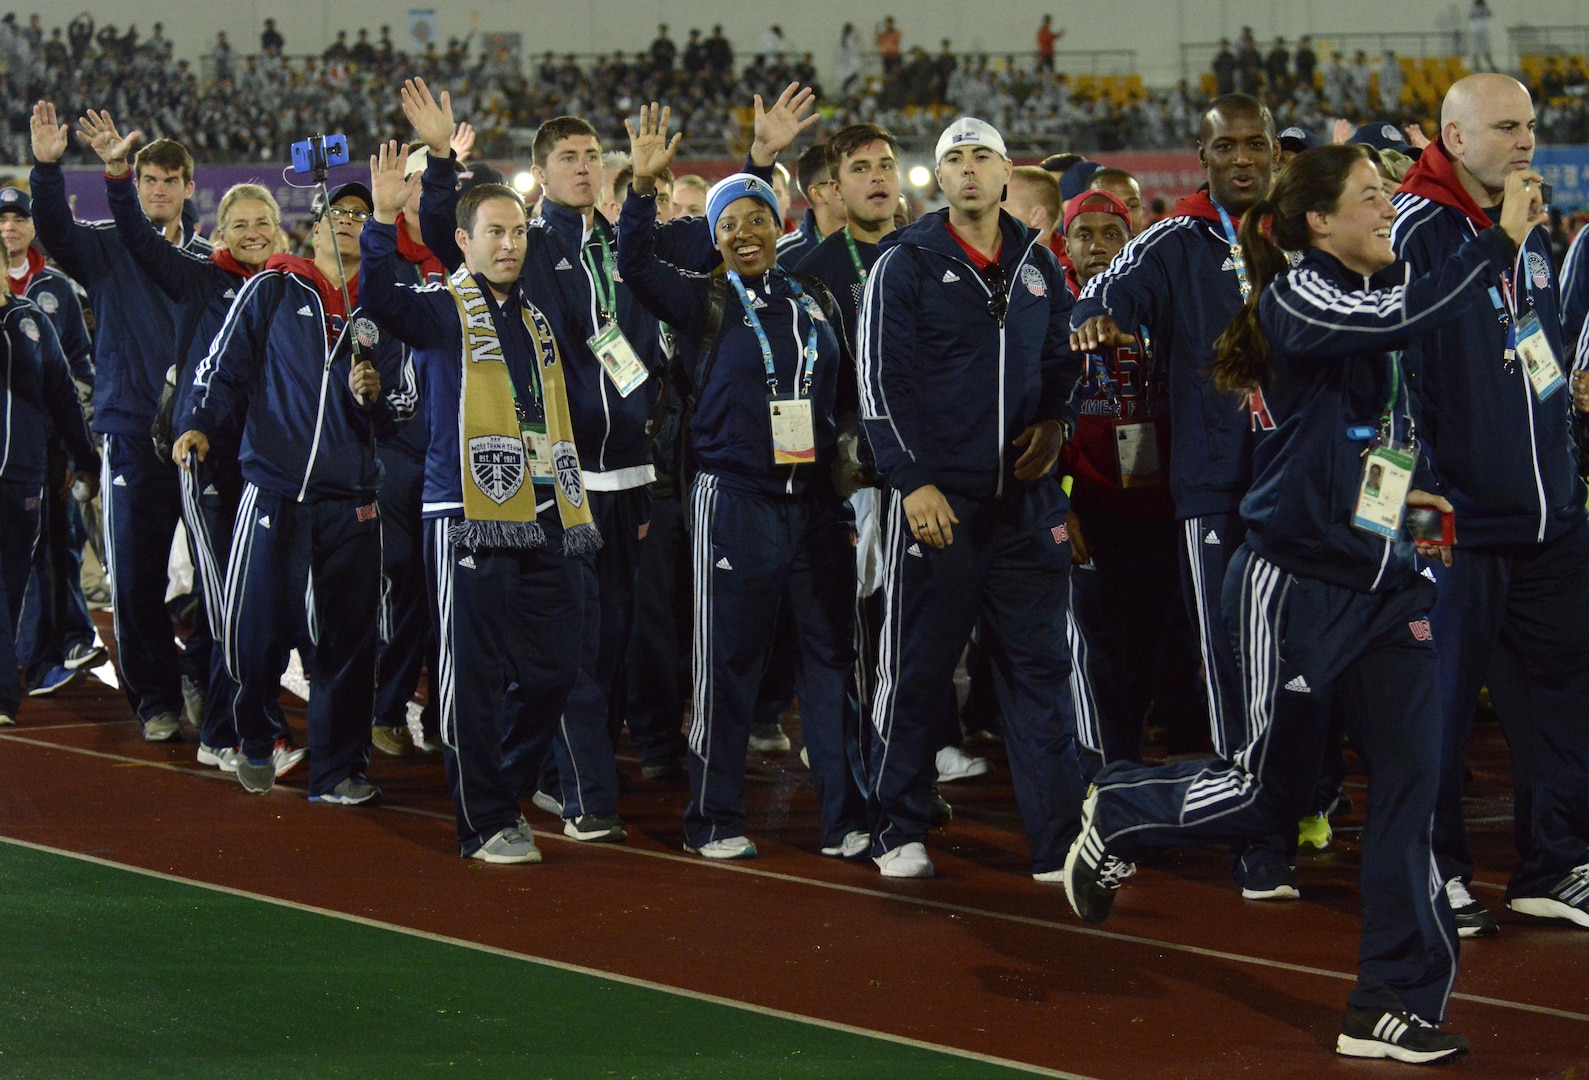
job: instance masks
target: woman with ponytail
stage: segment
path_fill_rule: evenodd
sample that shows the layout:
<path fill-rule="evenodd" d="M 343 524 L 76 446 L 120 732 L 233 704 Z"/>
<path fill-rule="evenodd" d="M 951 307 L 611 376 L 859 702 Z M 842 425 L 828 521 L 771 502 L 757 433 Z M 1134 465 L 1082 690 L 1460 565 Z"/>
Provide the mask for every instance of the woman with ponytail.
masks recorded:
<path fill-rule="evenodd" d="M 1218 341 L 1211 375 L 1218 388 L 1246 395 L 1267 430 L 1254 449 L 1253 484 L 1240 509 L 1248 532 L 1225 577 L 1225 615 L 1242 671 L 1249 740 L 1228 762 L 1194 762 L 1154 769 L 1108 766 L 1098 774 L 1064 872 L 1068 898 L 1084 921 L 1103 921 L 1134 858 L 1165 847 L 1239 842 L 1297 820 L 1309 799 L 1324 748 L 1331 703 L 1339 710 L 1373 780 L 1363 837 L 1359 971 L 1336 1046 L 1340 1054 L 1422 1063 L 1466 1053 L 1467 1039 L 1438 1030 L 1455 976 L 1458 931 L 1434 869 L 1430 844 L 1440 755 L 1437 664 L 1427 617 L 1435 588 L 1416 571 L 1415 553 L 1450 560 L 1449 502 L 1418 489 L 1419 444 L 1399 349 L 1454 314 L 1509 267 L 1528 230 L 1544 220 L 1535 172 L 1511 174 L 1499 224 L 1461 247 L 1440 270 L 1414 281 L 1395 261 L 1388 236 L 1395 214 L 1367 148 L 1345 144 L 1308 150 L 1286 165 L 1267 198 L 1246 211 L 1239 236 L 1254 288 L 1246 306 Z M 1403 525 L 1409 509 L 1420 511 L 1415 532 Z"/>

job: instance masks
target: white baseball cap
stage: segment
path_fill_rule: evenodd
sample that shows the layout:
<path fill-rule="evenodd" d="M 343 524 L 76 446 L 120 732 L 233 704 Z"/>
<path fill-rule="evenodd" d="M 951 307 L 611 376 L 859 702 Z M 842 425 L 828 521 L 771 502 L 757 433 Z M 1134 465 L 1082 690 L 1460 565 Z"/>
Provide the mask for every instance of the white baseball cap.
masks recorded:
<path fill-rule="evenodd" d="M 961 117 L 946 128 L 936 143 L 935 162 L 940 161 L 950 150 L 962 147 L 981 146 L 994 151 L 1002 157 L 1008 157 L 1004 139 L 993 126 L 982 120 L 974 117 Z"/>

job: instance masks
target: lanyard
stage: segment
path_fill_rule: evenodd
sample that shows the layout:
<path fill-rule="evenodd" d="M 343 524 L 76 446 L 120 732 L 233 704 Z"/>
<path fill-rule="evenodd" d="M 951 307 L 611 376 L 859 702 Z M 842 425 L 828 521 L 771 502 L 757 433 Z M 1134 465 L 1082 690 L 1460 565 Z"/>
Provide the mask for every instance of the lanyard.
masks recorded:
<path fill-rule="evenodd" d="M 592 246 L 587 243 L 581 252 L 590 271 L 596 295 L 602 323 L 610 323 L 616 319 L 616 290 L 614 282 L 614 261 L 611 249 L 599 226 L 591 230 L 599 243 L 601 254 L 601 264 L 597 265 Z"/>
<path fill-rule="evenodd" d="M 776 395 L 778 385 L 771 344 L 738 273 L 730 270 L 727 275 L 734 287 L 745 313 L 746 320 L 756 335 L 762 352 L 769 392 Z M 796 382 L 802 387 L 794 393 L 797 399 L 802 391 L 809 397 L 817 355 L 816 342 L 816 320 L 811 318 L 801 361 L 796 370 Z M 796 301 L 801 306 L 806 306 L 806 297 L 798 282 L 790 277 L 789 282 Z"/>
<path fill-rule="evenodd" d="M 855 242 L 847 225 L 843 231 L 845 242 L 856 273 L 860 283 L 864 286 L 867 281 L 867 272 Z"/>
<path fill-rule="evenodd" d="M 1110 347 L 1108 351 L 1109 359 L 1106 364 L 1103 352 L 1092 354 L 1098 361 L 1099 382 L 1107 400 L 1113 417 L 1119 419 L 1123 417 L 1123 407 L 1121 393 L 1123 382 L 1119 359 L 1119 348 Z M 1152 346 L 1148 327 L 1140 324 L 1137 337 L 1141 344 L 1138 368 L 1138 387 L 1143 405 L 1143 413 L 1136 419 L 1149 420 L 1153 419 L 1153 406 L 1155 399 L 1154 386 L 1151 378 Z"/>
<path fill-rule="evenodd" d="M 1242 298 L 1244 302 L 1250 297 L 1251 287 L 1246 270 L 1244 257 L 1232 219 L 1224 207 L 1215 202 L 1213 204 L 1218 213 L 1229 244 L 1232 263 L 1237 277 Z"/>

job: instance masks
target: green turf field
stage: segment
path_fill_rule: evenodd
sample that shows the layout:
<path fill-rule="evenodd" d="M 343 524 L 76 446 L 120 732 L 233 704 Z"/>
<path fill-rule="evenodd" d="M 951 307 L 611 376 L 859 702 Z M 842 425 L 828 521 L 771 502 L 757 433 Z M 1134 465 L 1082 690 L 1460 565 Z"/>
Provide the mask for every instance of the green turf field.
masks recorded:
<path fill-rule="evenodd" d="M 308 1078 L 511 1077 L 517 1080 L 604 1078 L 861 1078 L 1012 1077 L 1019 1073 L 996 1065 L 680 996 L 0 842 L 0 1076 L 12 1080 L 93 1078 Z"/>

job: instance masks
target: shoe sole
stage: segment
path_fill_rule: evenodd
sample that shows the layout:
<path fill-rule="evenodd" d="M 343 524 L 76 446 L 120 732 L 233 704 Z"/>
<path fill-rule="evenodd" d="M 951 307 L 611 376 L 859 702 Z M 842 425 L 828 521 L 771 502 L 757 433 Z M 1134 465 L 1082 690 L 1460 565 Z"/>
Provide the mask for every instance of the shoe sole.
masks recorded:
<path fill-rule="evenodd" d="M 1300 891 L 1295 887 L 1287 885 L 1281 885 L 1269 890 L 1254 890 L 1243 888 L 1242 895 L 1244 899 L 1253 900 L 1295 900 L 1300 899 Z"/>
<path fill-rule="evenodd" d="M 754 858 L 757 854 L 757 850 L 753 844 L 746 848 L 732 853 L 718 853 L 694 848 L 686 844 L 682 849 L 688 853 L 694 854 L 713 861 L 733 861 Z"/>
<path fill-rule="evenodd" d="M 867 853 L 870 847 L 869 839 L 868 842 L 852 849 L 844 845 L 820 848 L 820 854 L 827 857 L 848 859 L 858 857 Z"/>
<path fill-rule="evenodd" d="M 563 828 L 564 835 L 581 842 L 594 843 L 621 843 L 627 839 L 627 831 L 622 828 L 616 828 L 582 832 L 572 826 L 572 822 L 567 822 Z"/>
<path fill-rule="evenodd" d="M 49 697 L 69 685 L 77 678 L 75 670 L 69 677 L 62 681 L 53 685 L 37 687 L 28 691 L 28 697 L 33 698 Z"/>
<path fill-rule="evenodd" d="M 74 661 L 69 659 L 63 662 L 64 667 L 74 672 L 86 667 L 103 661 L 108 655 L 108 651 L 101 647 L 83 658 Z"/>
<path fill-rule="evenodd" d="M 1514 912 L 1539 918 L 1570 922 L 1589 929 L 1589 913 L 1560 901 L 1546 897 L 1526 897 L 1508 901 L 1508 908 Z"/>
<path fill-rule="evenodd" d="M 1492 923 L 1481 926 L 1458 926 L 1458 936 L 1462 939 L 1472 939 L 1489 938 L 1498 936 L 1498 926 Z"/>
<path fill-rule="evenodd" d="M 1360 1039 L 1341 1034 L 1338 1038 L 1336 1049 L 1338 1055 L 1370 1059 L 1390 1059 L 1413 1064 L 1426 1064 L 1446 1058 L 1466 1054 L 1466 1049 L 1457 1047 L 1435 1051 L 1416 1051 L 1375 1039 Z"/>
<path fill-rule="evenodd" d="M 542 855 L 539 850 L 520 856 L 505 856 L 485 853 L 484 849 L 478 849 L 468 856 L 469 859 L 493 865 L 519 865 L 538 864 L 542 862 Z"/>
<path fill-rule="evenodd" d="M 314 795 L 309 796 L 308 802 L 348 807 L 369 806 L 379 805 L 382 796 L 378 792 L 361 798 L 354 798 L 338 796 L 332 794 Z"/>

